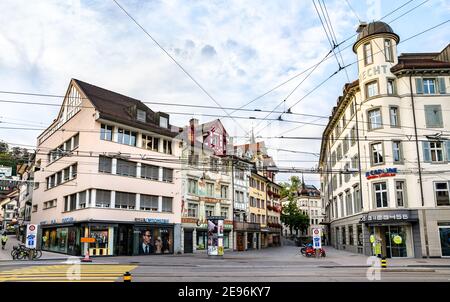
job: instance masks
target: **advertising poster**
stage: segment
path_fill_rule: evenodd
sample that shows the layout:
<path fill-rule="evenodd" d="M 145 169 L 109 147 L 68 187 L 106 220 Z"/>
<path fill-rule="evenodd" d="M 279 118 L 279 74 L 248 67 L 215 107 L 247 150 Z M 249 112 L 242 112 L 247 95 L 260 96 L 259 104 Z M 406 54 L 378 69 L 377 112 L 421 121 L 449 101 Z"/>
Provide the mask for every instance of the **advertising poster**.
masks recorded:
<path fill-rule="evenodd" d="M 207 221 L 208 229 L 208 256 L 223 256 L 223 222 L 224 222 L 222 217 L 209 217 Z"/>

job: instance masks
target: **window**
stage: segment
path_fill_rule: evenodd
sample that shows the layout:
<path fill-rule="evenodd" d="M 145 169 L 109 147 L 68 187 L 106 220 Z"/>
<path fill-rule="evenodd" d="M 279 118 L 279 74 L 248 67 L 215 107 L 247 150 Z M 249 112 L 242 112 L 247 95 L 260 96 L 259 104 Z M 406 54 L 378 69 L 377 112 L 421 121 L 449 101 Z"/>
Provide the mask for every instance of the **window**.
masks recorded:
<path fill-rule="evenodd" d="M 344 168 L 345 173 L 344 176 L 344 181 L 347 183 L 350 179 L 350 173 L 348 172 L 350 168 L 350 162 L 346 162 L 348 163 L 345 163 Z"/>
<path fill-rule="evenodd" d="M 197 154 L 189 154 L 188 157 L 188 164 L 192 166 L 198 166 L 199 162 L 199 155 Z"/>
<path fill-rule="evenodd" d="M 166 182 L 172 182 L 173 180 L 173 169 L 167 168 L 163 168 L 163 181 Z"/>
<path fill-rule="evenodd" d="M 113 127 L 108 125 L 102 124 L 101 123 L 100 139 L 103 140 L 112 141 L 113 131 Z"/>
<path fill-rule="evenodd" d="M 134 132 L 120 128 L 118 130 L 118 135 L 117 142 L 123 144 L 127 145 L 136 146 L 136 142 L 137 134 L 138 133 Z"/>
<path fill-rule="evenodd" d="M 347 244 L 346 231 L 346 226 L 342 226 L 344 227 L 341 227 L 342 233 L 342 244 L 345 245 Z"/>
<path fill-rule="evenodd" d="M 425 111 L 426 127 L 429 128 L 441 128 L 443 127 L 443 123 L 441 105 L 425 105 L 424 107 Z"/>
<path fill-rule="evenodd" d="M 349 139 L 348 135 L 346 135 L 343 142 L 343 151 L 344 155 L 347 154 L 347 153 L 349 149 Z"/>
<path fill-rule="evenodd" d="M 197 194 L 198 190 L 198 184 L 197 180 L 189 179 L 188 180 L 188 192 L 192 194 Z"/>
<path fill-rule="evenodd" d="M 142 148 L 158 152 L 159 146 L 159 138 L 150 136 L 151 135 L 142 135 Z"/>
<path fill-rule="evenodd" d="M 401 141 L 394 141 L 392 142 L 393 148 L 393 162 L 396 163 L 401 163 L 403 162 L 401 146 Z"/>
<path fill-rule="evenodd" d="M 348 191 L 347 189 L 346 194 L 346 209 L 347 215 L 352 215 L 353 213 L 353 207 L 352 194 L 349 189 Z"/>
<path fill-rule="evenodd" d="M 72 143 L 70 138 L 69 140 L 67 140 L 64 144 L 64 151 L 71 151 L 72 149 Z"/>
<path fill-rule="evenodd" d="M 391 106 L 389 107 L 390 121 L 390 126 L 393 127 L 400 127 L 399 116 L 399 111 L 397 106 Z"/>
<path fill-rule="evenodd" d="M 76 194 L 70 194 L 72 195 L 65 196 L 64 199 L 64 210 L 65 212 L 70 211 L 72 211 L 76 209 Z"/>
<path fill-rule="evenodd" d="M 387 62 L 392 62 L 394 61 L 393 56 L 392 48 L 392 44 L 391 40 L 387 39 L 385 39 L 384 42 L 384 50 L 385 58 Z"/>
<path fill-rule="evenodd" d="M 351 136 L 351 146 L 353 146 L 356 142 L 356 126 L 353 126 L 351 129 L 350 138 Z"/>
<path fill-rule="evenodd" d="M 226 220 L 228 217 L 229 208 L 227 207 L 221 207 L 221 216 L 225 218 Z"/>
<path fill-rule="evenodd" d="M 160 117 L 160 127 L 164 128 L 168 128 L 168 118 L 161 116 Z"/>
<path fill-rule="evenodd" d="M 112 158 L 107 157 L 105 156 L 101 156 L 100 154 L 99 159 L 99 172 L 110 173 L 112 173 Z"/>
<path fill-rule="evenodd" d="M 382 121 L 381 110 L 379 109 L 376 109 L 368 111 L 369 126 L 369 130 L 373 130 L 375 129 L 382 128 Z"/>
<path fill-rule="evenodd" d="M 349 245 L 352 245 L 353 247 L 354 243 L 354 237 L 353 226 L 351 225 L 349 225 Z"/>
<path fill-rule="evenodd" d="M 157 166 L 149 165 L 145 164 L 141 164 L 141 178 L 149 179 L 154 180 L 159 180 L 159 167 Z"/>
<path fill-rule="evenodd" d="M 79 145 L 79 134 L 76 134 L 73 138 L 73 149 L 77 148 Z"/>
<path fill-rule="evenodd" d="M 56 174 L 56 185 L 60 185 L 62 182 L 62 173 L 64 172 L 60 171 L 57 173 Z"/>
<path fill-rule="evenodd" d="M 228 198 L 228 186 L 224 185 L 221 185 L 221 198 L 226 199 Z"/>
<path fill-rule="evenodd" d="M 214 208 L 216 207 L 209 205 L 205 205 L 205 217 L 215 216 L 214 215 Z"/>
<path fill-rule="evenodd" d="M 444 157 L 443 153 L 444 151 L 443 144 L 445 143 L 438 141 L 431 141 L 429 142 L 423 142 L 424 161 L 429 162 L 435 162 L 435 163 L 444 161 Z"/>
<path fill-rule="evenodd" d="M 37 212 L 38 210 L 38 205 L 33 205 L 32 210 L 32 212 Z"/>
<path fill-rule="evenodd" d="M 167 140 L 163 140 L 163 153 L 172 155 L 172 141 Z"/>
<path fill-rule="evenodd" d="M 384 162 L 384 156 L 383 147 L 381 142 L 377 143 L 372 143 L 371 146 L 371 155 L 372 165 L 383 164 Z"/>
<path fill-rule="evenodd" d="M 214 197 L 214 183 L 206 183 L 206 192 L 207 196 Z"/>
<path fill-rule="evenodd" d="M 393 79 L 388 79 L 387 82 L 387 94 L 390 95 L 394 95 L 395 93 L 395 83 Z"/>
<path fill-rule="evenodd" d="M 77 164 L 75 164 L 71 166 L 72 170 L 72 179 L 76 177 L 77 175 Z"/>
<path fill-rule="evenodd" d="M 141 194 L 140 197 L 140 210 L 146 211 L 150 211 L 157 212 L 158 210 L 158 196 L 152 195 Z"/>
<path fill-rule="evenodd" d="M 364 61 L 365 65 L 368 65 L 373 63 L 372 51 L 370 42 L 365 44 L 364 45 L 363 49 L 364 53 Z"/>
<path fill-rule="evenodd" d="M 105 207 L 109 208 L 110 207 L 111 195 L 111 191 L 107 190 L 96 190 L 96 207 Z"/>
<path fill-rule="evenodd" d="M 436 92 L 436 86 L 435 79 L 425 79 L 427 78 L 423 79 L 423 93 L 426 94 L 435 94 Z"/>
<path fill-rule="evenodd" d="M 366 98 L 368 98 L 373 97 L 378 95 L 378 82 L 376 81 L 371 81 L 365 85 L 366 91 Z"/>
<path fill-rule="evenodd" d="M 343 157 L 342 152 L 342 146 L 340 143 L 337 148 L 337 159 L 339 162 L 342 158 Z"/>
<path fill-rule="evenodd" d="M 374 186 L 375 199 L 377 208 L 388 207 L 388 201 L 387 186 L 385 182 L 381 182 L 383 183 L 376 183 L 372 186 Z"/>
<path fill-rule="evenodd" d="M 334 166 L 335 166 L 337 161 L 336 153 L 337 152 L 333 151 L 331 157 L 331 165 Z"/>
<path fill-rule="evenodd" d="M 362 211 L 362 208 L 361 199 L 359 186 L 355 186 L 354 189 L 353 193 L 353 197 L 355 208 L 355 213 L 358 213 Z"/>
<path fill-rule="evenodd" d="M 405 195 L 406 193 L 405 186 L 405 182 L 403 181 L 397 181 L 395 182 L 396 190 L 396 206 L 399 207 L 405 207 L 406 205 Z"/>
<path fill-rule="evenodd" d="M 78 199 L 79 207 L 80 208 L 84 208 L 86 207 L 87 197 L 87 191 L 81 191 L 83 192 L 79 192 L 78 195 L 79 201 Z M 53 205 L 53 201 L 51 205 L 52 207 Z"/>
<path fill-rule="evenodd" d="M 162 212 L 172 212 L 173 197 L 164 197 L 163 195 L 162 200 Z"/>
<path fill-rule="evenodd" d="M 435 193 L 437 206 L 449 206 L 450 204 L 449 191 L 448 182 L 436 182 L 435 185 Z"/>
<path fill-rule="evenodd" d="M 345 216 L 344 207 L 344 201 L 343 194 L 340 194 L 339 196 L 340 212 L 340 216 L 338 217 L 343 217 Z"/>
<path fill-rule="evenodd" d="M 359 169 L 359 159 L 357 153 L 356 155 L 352 157 L 351 162 L 351 168 L 356 171 L 360 170 Z M 355 176 L 356 176 L 357 172 L 353 172 L 352 175 Z"/>
<path fill-rule="evenodd" d="M 136 201 L 136 194 L 132 193 L 122 192 L 116 192 L 115 201 L 115 208 L 126 209 L 131 209 L 131 210 L 135 209 Z"/>
<path fill-rule="evenodd" d="M 116 173 L 117 175 L 128 176 L 136 177 L 136 170 L 137 164 L 133 162 L 117 159 L 117 169 Z"/>
<path fill-rule="evenodd" d="M 143 110 L 137 109 L 137 115 L 136 119 L 141 122 L 146 122 L 146 112 Z"/>

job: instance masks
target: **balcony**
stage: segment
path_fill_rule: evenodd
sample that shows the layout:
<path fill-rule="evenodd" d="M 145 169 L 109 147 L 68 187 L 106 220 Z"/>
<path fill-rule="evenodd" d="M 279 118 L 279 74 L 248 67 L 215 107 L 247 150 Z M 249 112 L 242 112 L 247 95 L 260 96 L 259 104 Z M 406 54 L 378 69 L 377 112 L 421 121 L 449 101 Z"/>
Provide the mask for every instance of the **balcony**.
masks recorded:
<path fill-rule="evenodd" d="M 239 231 L 260 231 L 260 224 L 256 223 L 243 222 L 235 221 L 234 224 L 234 230 Z"/>

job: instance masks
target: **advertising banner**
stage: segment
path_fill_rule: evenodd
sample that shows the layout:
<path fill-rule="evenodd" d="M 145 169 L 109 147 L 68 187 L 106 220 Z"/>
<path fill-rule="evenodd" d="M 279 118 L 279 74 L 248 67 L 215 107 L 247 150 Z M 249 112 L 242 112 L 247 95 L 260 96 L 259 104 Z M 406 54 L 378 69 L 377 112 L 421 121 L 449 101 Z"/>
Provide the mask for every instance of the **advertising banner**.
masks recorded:
<path fill-rule="evenodd" d="M 222 217 L 208 217 L 207 221 L 208 229 L 208 256 L 221 256 L 224 254 L 223 243 L 223 233 L 224 221 Z"/>

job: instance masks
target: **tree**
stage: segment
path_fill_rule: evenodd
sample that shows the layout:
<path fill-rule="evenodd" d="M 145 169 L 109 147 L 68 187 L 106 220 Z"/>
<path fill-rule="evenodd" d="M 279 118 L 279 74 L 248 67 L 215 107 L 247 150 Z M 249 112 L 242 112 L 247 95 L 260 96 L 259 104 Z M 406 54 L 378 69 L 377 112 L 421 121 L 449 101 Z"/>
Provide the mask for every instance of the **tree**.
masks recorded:
<path fill-rule="evenodd" d="M 19 164 L 23 163 L 28 162 L 29 159 L 31 155 L 26 148 L 14 147 L 10 150 L 8 144 L 2 141 L 0 141 L 0 165 L 5 166 L 12 167 L 12 172 L 14 176 L 16 173 L 16 166 Z"/>
<path fill-rule="evenodd" d="M 287 206 L 283 206 L 281 215 L 281 219 L 282 223 L 286 225 L 290 230 L 291 235 L 295 229 L 297 236 L 299 231 L 304 231 L 308 229 L 309 225 L 309 219 L 308 215 L 303 214 L 297 205 L 295 199 L 300 188 L 301 182 L 299 177 L 293 176 L 290 179 L 290 183 L 282 183 L 281 194 L 281 198 L 286 198 L 289 202 Z"/>

